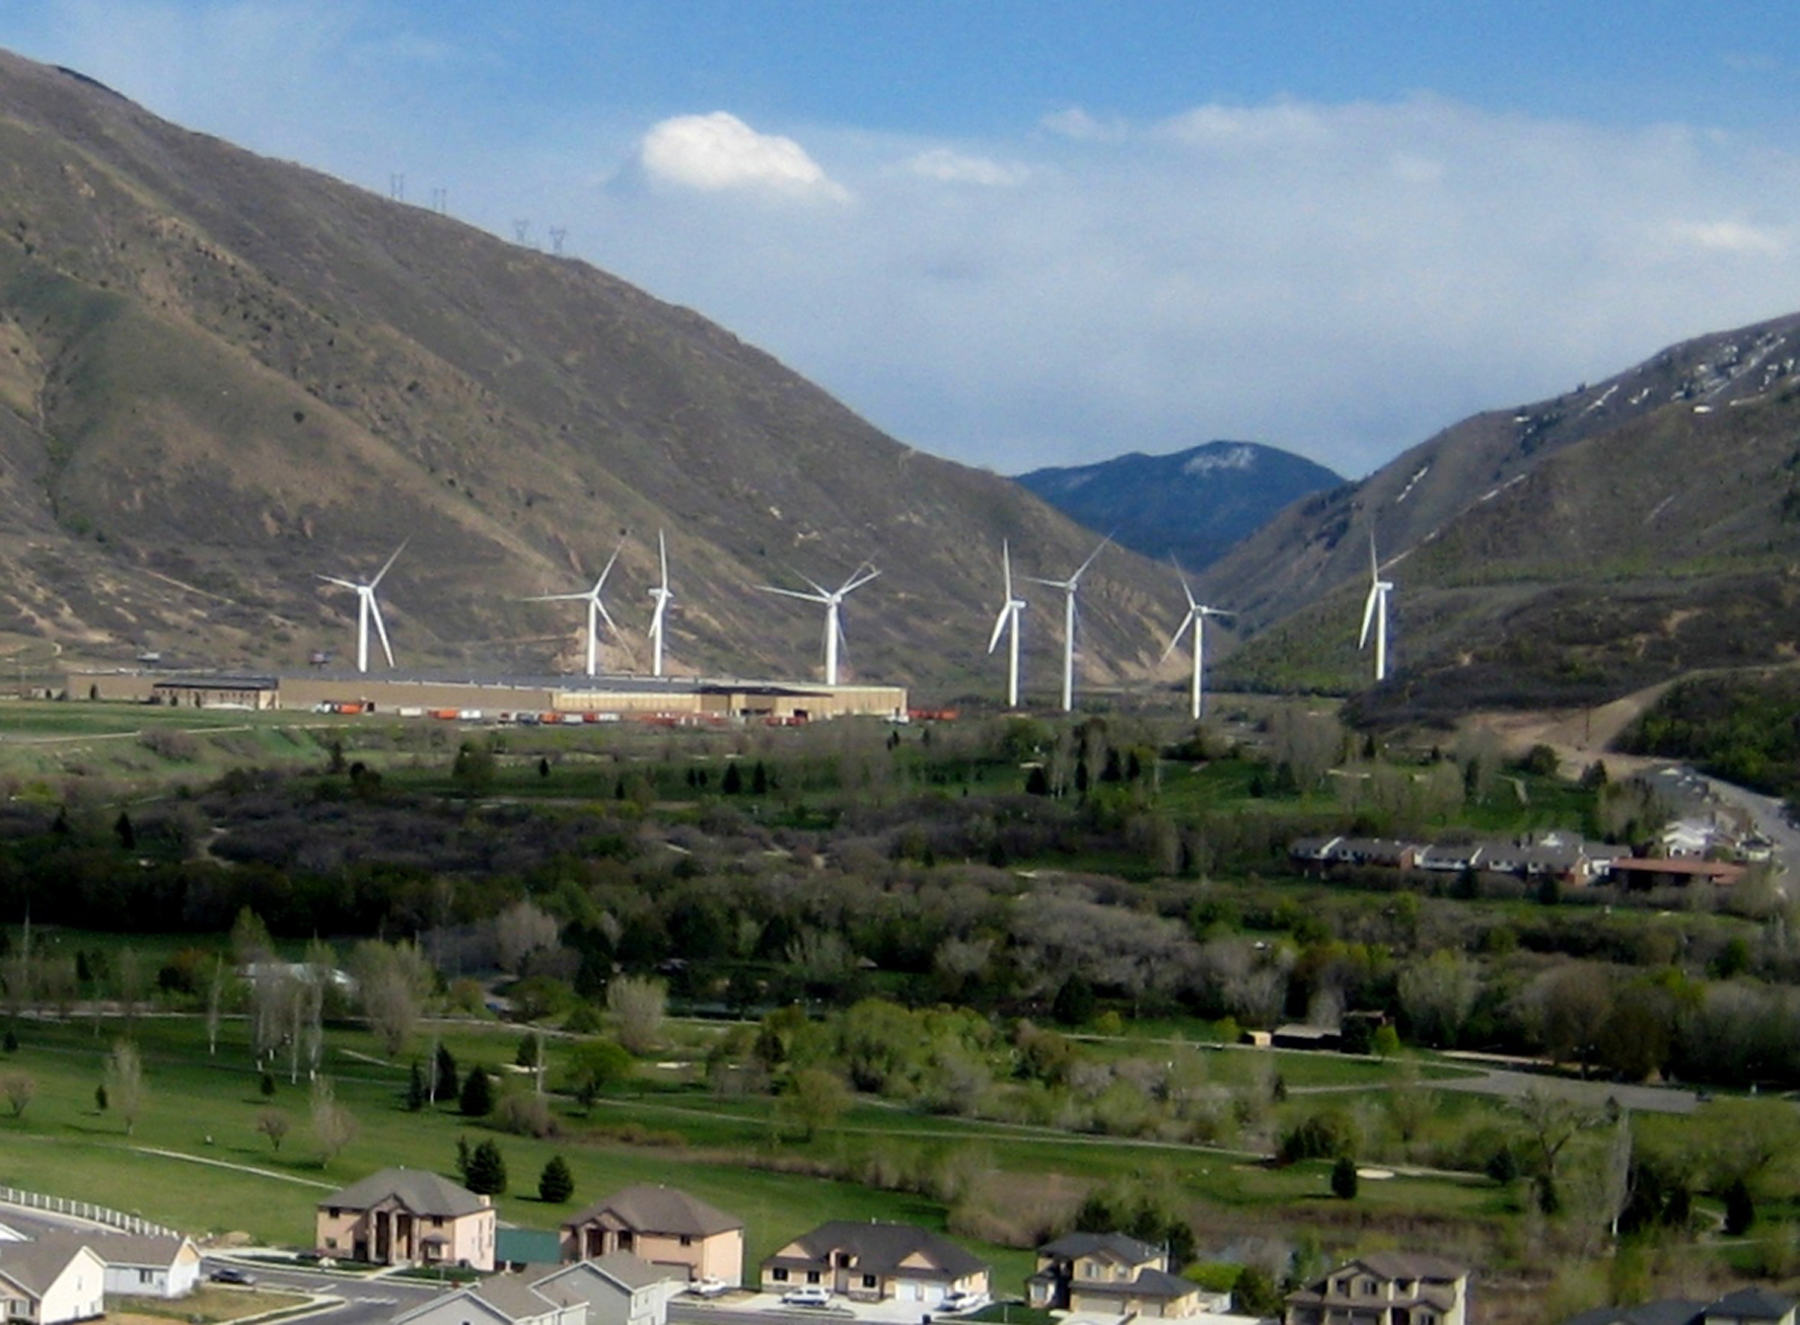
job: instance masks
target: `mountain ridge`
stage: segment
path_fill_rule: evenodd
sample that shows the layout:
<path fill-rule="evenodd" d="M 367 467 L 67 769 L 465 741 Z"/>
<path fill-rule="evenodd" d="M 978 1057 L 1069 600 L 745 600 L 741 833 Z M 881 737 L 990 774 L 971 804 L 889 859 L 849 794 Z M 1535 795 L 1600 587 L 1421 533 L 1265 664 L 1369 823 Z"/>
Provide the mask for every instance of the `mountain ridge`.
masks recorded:
<path fill-rule="evenodd" d="M 1215 440 L 1171 453 L 1151 455 L 1135 451 L 1086 465 L 1040 468 L 1020 475 L 1017 481 L 1066 514 L 1097 531 L 1111 533 L 1119 544 L 1154 559 L 1173 557 L 1187 570 L 1202 570 L 1292 502 L 1317 491 L 1339 486 L 1345 481 L 1333 471 L 1292 452 L 1254 442 Z"/>
<path fill-rule="evenodd" d="M 168 124 L 89 78 L 0 54 L 0 448 L 0 627 L 111 658 L 163 643 L 225 666 L 285 664 L 320 647 L 345 652 L 355 604 L 314 577 L 371 572 L 406 535 L 413 540 L 384 585 L 383 607 L 404 660 L 502 668 L 571 665 L 582 651 L 578 615 L 516 601 L 533 593 L 584 587 L 629 530 L 614 581 L 616 610 L 654 582 L 655 530 L 667 529 L 677 597 L 669 644 L 680 669 L 808 675 L 818 671 L 818 623 L 811 612 L 754 588 L 801 574 L 832 582 L 867 558 L 884 566 L 883 580 L 845 605 L 855 671 L 952 687 L 992 682 L 983 626 L 999 601 L 999 540 L 1047 571 L 1087 555 L 1088 534 L 1006 480 L 906 447 L 732 333 L 587 264 L 514 246 L 459 222 Z M 1154 670 L 1156 633 L 1174 591 L 1155 568 L 1121 552 L 1097 565 L 1084 595 L 1088 677 L 1103 682 Z M 646 650 L 639 632 L 607 646 L 607 666 L 643 668 Z"/>

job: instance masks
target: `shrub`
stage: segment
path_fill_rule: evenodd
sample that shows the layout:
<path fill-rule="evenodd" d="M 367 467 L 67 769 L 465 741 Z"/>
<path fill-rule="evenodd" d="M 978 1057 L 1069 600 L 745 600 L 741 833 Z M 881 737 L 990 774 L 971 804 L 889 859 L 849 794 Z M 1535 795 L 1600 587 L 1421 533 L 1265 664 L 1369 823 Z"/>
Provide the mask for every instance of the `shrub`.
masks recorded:
<path fill-rule="evenodd" d="M 1358 1193 L 1359 1177 L 1355 1161 L 1349 1155 L 1340 1155 L 1333 1166 L 1331 1174 L 1331 1188 L 1334 1196 L 1340 1199 L 1349 1200 L 1354 1199 Z"/>
<path fill-rule="evenodd" d="M 538 1193 L 541 1200 L 551 1204 L 562 1204 L 569 1200 L 574 1190 L 574 1181 L 569 1167 L 561 1155 L 555 1155 L 545 1165 L 538 1180 Z"/>

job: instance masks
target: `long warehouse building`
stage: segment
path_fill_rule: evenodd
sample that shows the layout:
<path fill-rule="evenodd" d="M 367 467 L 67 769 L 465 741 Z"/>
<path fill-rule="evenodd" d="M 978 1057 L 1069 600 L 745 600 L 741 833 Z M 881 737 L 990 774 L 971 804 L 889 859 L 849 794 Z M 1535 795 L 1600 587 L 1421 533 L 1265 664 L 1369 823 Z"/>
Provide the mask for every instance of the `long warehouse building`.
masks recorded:
<path fill-rule="evenodd" d="M 180 707 L 316 711 L 499 720 L 536 719 L 629 718 L 701 721 L 766 720 L 797 722 L 852 716 L 905 719 L 908 709 L 908 690 L 901 686 L 789 683 L 695 678 L 571 677 L 460 681 L 430 678 L 308 673 L 293 676 L 139 670 L 75 670 L 66 677 L 65 693 L 68 699 L 159 704 Z"/>

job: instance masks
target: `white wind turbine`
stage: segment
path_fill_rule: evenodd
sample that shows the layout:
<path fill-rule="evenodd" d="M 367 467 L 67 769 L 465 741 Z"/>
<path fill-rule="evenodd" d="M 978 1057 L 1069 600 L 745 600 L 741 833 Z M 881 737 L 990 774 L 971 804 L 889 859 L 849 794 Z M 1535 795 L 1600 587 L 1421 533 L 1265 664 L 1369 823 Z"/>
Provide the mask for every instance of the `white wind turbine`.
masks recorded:
<path fill-rule="evenodd" d="M 587 601 L 587 628 L 586 674 L 591 677 L 597 675 L 599 622 L 603 618 L 609 630 L 617 634 L 617 627 L 607 611 L 601 597 L 604 585 L 624 545 L 623 537 L 592 587 L 588 590 L 565 593 L 531 596 L 521 601 L 532 602 L 557 601 Z"/>
<path fill-rule="evenodd" d="M 839 644 L 843 636 L 839 610 L 843 599 L 850 593 L 877 577 L 881 572 L 865 561 L 836 591 L 829 591 L 805 576 L 801 576 L 814 590 L 810 593 L 766 585 L 758 586 L 760 590 L 803 600 L 822 603 L 827 607 L 824 631 L 825 683 L 834 686 L 838 683 L 838 666 Z"/>
<path fill-rule="evenodd" d="M 653 647 L 653 676 L 660 678 L 663 674 L 665 616 L 668 605 L 673 596 L 669 586 L 665 534 L 659 529 L 658 539 L 659 547 L 660 579 L 658 586 L 651 588 L 649 594 L 655 604 L 648 633 Z"/>
<path fill-rule="evenodd" d="M 1188 616 L 1175 631 L 1163 656 L 1163 660 L 1167 659 L 1177 646 L 1183 633 L 1191 629 L 1193 662 L 1190 695 L 1191 719 L 1197 721 L 1201 718 L 1203 706 L 1203 683 L 1205 619 L 1210 616 L 1223 617 L 1233 615 L 1224 610 L 1201 604 L 1195 598 L 1178 564 L 1176 568 L 1188 606 Z"/>
<path fill-rule="evenodd" d="M 1054 580 L 1035 577 L 1024 577 L 1031 581 L 1064 590 L 1065 596 L 1065 628 L 1062 691 L 1062 707 L 1065 712 L 1072 711 L 1073 703 L 1075 637 L 1076 627 L 1076 595 L 1081 577 L 1110 542 L 1110 533 L 1067 580 Z"/>
<path fill-rule="evenodd" d="M 377 587 L 410 540 L 404 540 L 372 578 L 365 582 L 320 574 L 319 578 L 330 584 L 351 589 L 358 595 L 357 671 L 365 674 L 368 670 L 369 624 L 373 621 L 390 669 L 394 668 L 394 660 L 375 592 Z"/>
<path fill-rule="evenodd" d="M 1003 564 L 1004 602 L 996 619 L 987 652 L 993 654 L 1004 632 L 1009 634 L 1007 705 L 1009 709 L 1017 709 L 1019 704 L 1020 646 L 1020 618 L 1027 603 L 1015 594 L 1010 563 L 1009 544 L 1003 539 Z"/>
<path fill-rule="evenodd" d="M 1367 646 L 1373 622 L 1375 638 L 1375 679 L 1378 684 L 1386 679 L 1387 669 L 1388 597 L 1395 587 L 1394 583 L 1381 579 L 1373 531 L 1370 533 L 1371 588 L 1366 598 L 1358 650 Z"/>

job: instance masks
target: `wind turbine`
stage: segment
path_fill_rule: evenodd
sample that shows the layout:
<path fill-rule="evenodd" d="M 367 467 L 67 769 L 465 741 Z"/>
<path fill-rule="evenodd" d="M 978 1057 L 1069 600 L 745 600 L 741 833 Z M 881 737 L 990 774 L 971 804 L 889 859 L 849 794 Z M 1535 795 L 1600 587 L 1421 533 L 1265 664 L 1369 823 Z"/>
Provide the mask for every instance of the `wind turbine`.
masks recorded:
<path fill-rule="evenodd" d="M 1183 633 L 1191 629 L 1193 662 L 1190 692 L 1191 720 L 1199 721 L 1203 707 L 1203 683 L 1205 619 L 1210 616 L 1223 617 L 1233 615 L 1223 610 L 1201 604 L 1196 600 L 1177 562 L 1176 567 L 1188 605 L 1188 616 L 1176 629 L 1163 656 L 1165 661 L 1176 648 Z"/>
<path fill-rule="evenodd" d="M 1073 703 L 1075 633 L 1076 629 L 1076 595 L 1081 577 L 1110 542 L 1109 533 L 1083 563 L 1065 580 L 1054 580 L 1035 577 L 1024 577 L 1031 581 L 1063 590 L 1065 594 L 1065 629 L 1062 692 L 1062 707 L 1065 712 L 1072 711 Z"/>
<path fill-rule="evenodd" d="M 394 668 L 394 660 L 375 592 L 377 587 L 407 545 L 408 540 L 404 540 L 373 577 L 365 582 L 320 574 L 318 577 L 328 583 L 351 589 L 358 595 L 357 671 L 366 674 L 368 667 L 369 624 L 372 618 L 390 669 Z"/>
<path fill-rule="evenodd" d="M 669 588 L 666 544 L 663 531 L 659 529 L 658 539 L 659 547 L 660 579 L 659 585 L 650 589 L 649 594 L 655 604 L 648 633 L 653 647 L 653 676 L 660 678 L 663 674 L 664 641 L 665 619 L 667 606 L 673 596 Z"/>
<path fill-rule="evenodd" d="M 1372 622 L 1375 630 L 1375 679 L 1378 684 L 1386 679 L 1387 671 L 1386 661 L 1387 647 L 1388 597 L 1395 587 L 1392 582 L 1381 579 L 1373 531 L 1370 533 L 1371 586 L 1365 602 L 1358 650 L 1367 646 Z"/>
<path fill-rule="evenodd" d="M 815 591 L 810 593 L 766 585 L 758 586 L 760 590 L 794 598 L 822 603 L 827 607 L 824 631 L 825 669 L 825 683 L 834 686 L 838 683 L 838 645 L 843 636 L 839 611 L 843 599 L 850 593 L 877 577 L 881 572 L 865 561 L 836 591 L 829 591 L 805 576 L 800 576 Z"/>
<path fill-rule="evenodd" d="M 1005 601 L 996 619 L 988 650 L 991 655 L 998 645 L 1003 633 L 1009 633 L 1007 704 L 1009 709 L 1017 709 L 1019 702 L 1020 642 L 1020 616 L 1027 603 L 1015 594 L 1010 563 L 1009 544 L 1003 539 L 1003 573 Z"/>
<path fill-rule="evenodd" d="M 587 601 L 587 628 L 586 674 L 591 677 L 597 675 L 599 621 L 603 619 L 609 629 L 617 634 L 617 628 L 601 598 L 603 587 L 624 545 L 623 537 L 592 587 L 586 591 L 531 596 L 521 601 Z"/>

